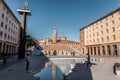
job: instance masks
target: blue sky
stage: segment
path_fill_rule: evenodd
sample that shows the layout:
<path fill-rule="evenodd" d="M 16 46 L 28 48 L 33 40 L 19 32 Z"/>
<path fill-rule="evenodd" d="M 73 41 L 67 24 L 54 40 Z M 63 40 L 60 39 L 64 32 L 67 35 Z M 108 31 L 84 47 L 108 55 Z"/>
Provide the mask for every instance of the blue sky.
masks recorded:
<path fill-rule="evenodd" d="M 52 36 L 53 28 L 56 27 L 58 32 L 58 36 L 60 36 L 62 32 L 63 33 L 64 33 L 68 40 L 79 41 L 79 29 L 80 29 L 85 26 L 96 20 L 117 8 L 120 7 L 120 0 L 28 0 L 29 6 L 29 10 L 31 10 L 32 14 L 32 15 L 28 17 L 27 33 L 34 37 L 38 39 L 41 39 L 49 37 L 52 38 Z M 20 9 L 25 2 L 25 0 L 5 0 L 8 5 L 15 15 L 16 15 L 19 20 L 21 20 L 21 16 L 18 14 L 16 10 L 19 8 Z"/>

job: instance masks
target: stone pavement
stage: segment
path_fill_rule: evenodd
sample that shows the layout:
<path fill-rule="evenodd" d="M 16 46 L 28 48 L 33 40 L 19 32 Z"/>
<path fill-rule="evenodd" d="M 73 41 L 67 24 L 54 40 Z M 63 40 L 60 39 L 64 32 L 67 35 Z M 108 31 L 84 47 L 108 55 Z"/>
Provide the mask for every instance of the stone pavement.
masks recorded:
<path fill-rule="evenodd" d="M 115 75 L 113 71 L 113 67 L 114 63 L 118 63 L 116 62 L 120 63 L 120 58 L 116 57 L 110 57 L 112 58 L 105 57 L 107 58 L 102 58 L 103 60 L 103 62 L 99 62 L 95 63 L 98 65 L 94 65 L 91 67 L 92 77 L 93 75 L 93 80 L 120 80 L 120 76 Z"/>
<path fill-rule="evenodd" d="M 8 67 L 9 66 L 13 64 L 17 63 L 18 59 L 18 55 L 11 55 L 13 56 L 9 56 L 9 58 L 7 60 L 7 64 L 5 65 L 3 65 L 3 60 L 0 60 L 0 70 L 1 70 Z"/>
<path fill-rule="evenodd" d="M 33 75 L 35 72 L 36 74 L 38 67 L 40 72 L 40 68 L 41 70 L 44 66 L 45 61 L 46 63 L 46 57 L 35 56 L 31 56 L 33 57 L 30 57 L 31 61 L 31 67 L 29 67 L 33 70 L 27 71 L 26 70 L 26 64 L 25 60 L 20 60 L 15 64 L 1 70 L 0 71 L 0 80 L 39 80 L 39 78 L 37 78 L 33 77 Z M 41 67 L 42 68 L 39 67 L 40 65 Z"/>
<path fill-rule="evenodd" d="M 115 75 L 113 69 L 114 62 L 115 63 L 120 63 L 120 58 L 116 57 L 101 57 L 102 61 L 103 62 L 97 62 L 99 61 L 92 63 L 92 67 L 89 68 L 85 65 L 87 64 L 77 64 L 70 74 L 66 77 L 66 80 L 120 80 L 120 76 Z"/>
<path fill-rule="evenodd" d="M 82 64 L 78 63 L 79 64 L 76 64 L 75 68 L 73 68 L 71 73 L 66 77 L 66 80 L 93 80 L 93 76 L 92 76 L 90 67 L 89 66 L 88 68 L 86 63 Z"/>
<path fill-rule="evenodd" d="M 115 75 L 113 72 L 113 67 L 114 63 L 119 62 L 120 64 L 120 58 L 116 57 L 102 57 L 100 58 L 104 61 L 102 62 L 93 62 L 95 63 L 91 66 L 93 67 L 87 67 L 85 62 L 85 64 L 76 64 L 75 68 L 73 69 L 71 73 L 66 76 L 66 80 L 120 80 L 120 77 Z M 26 71 L 25 69 L 26 65 L 25 67 L 26 63 L 25 60 L 20 60 L 13 64 L 5 68 L 0 70 L 0 80 L 39 80 L 39 78 L 37 78 L 33 77 L 34 74 L 40 71 L 41 71 L 41 69 L 45 66 L 45 62 L 46 62 L 48 58 L 44 57 L 36 56 L 32 56 L 30 57 L 31 61 L 31 68 L 30 66 L 31 70 L 30 71 Z"/>

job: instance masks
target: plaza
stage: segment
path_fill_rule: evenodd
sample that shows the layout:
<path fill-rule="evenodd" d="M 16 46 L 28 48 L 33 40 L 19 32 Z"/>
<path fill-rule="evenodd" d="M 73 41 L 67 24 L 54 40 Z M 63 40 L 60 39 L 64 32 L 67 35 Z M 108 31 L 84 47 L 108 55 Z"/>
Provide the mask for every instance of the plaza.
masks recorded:
<path fill-rule="evenodd" d="M 120 58 L 118 57 L 98 57 L 103 60 L 101 61 L 95 61 L 91 62 L 94 63 L 91 67 L 87 67 L 87 63 L 83 63 L 79 62 L 76 63 L 74 68 L 72 69 L 70 73 L 65 76 L 66 80 L 94 80 L 119 80 L 120 78 L 120 77 L 115 74 L 114 75 L 113 68 L 114 63 L 119 62 Z M 13 62 L 15 63 L 8 66 L 3 69 L 0 70 L 0 80 L 21 80 L 22 77 L 22 80 L 39 80 L 39 77 L 34 77 L 35 74 L 39 72 L 45 67 L 45 63 L 48 62 L 48 58 L 50 57 L 40 56 L 30 56 L 30 65 L 31 71 L 26 71 L 25 69 L 26 61 L 24 60 L 20 60 L 16 62 Z M 64 59 L 60 59 L 62 60 L 62 63 L 58 57 L 59 66 L 58 67 L 62 65 L 63 63 L 66 64 L 64 61 Z M 8 64 L 12 63 L 9 60 L 8 59 Z M 91 57 L 91 59 L 94 58 L 99 58 L 97 57 Z M 4 66 L 1 62 L 0 65 L 0 66 Z M 78 59 L 80 59 L 79 56 Z M 14 58 L 14 59 L 18 60 L 15 58 Z"/>
<path fill-rule="evenodd" d="M 100 0 L 91 2 L 87 1 L 61 0 L 49 1 L 51 0 L 43 1 L 31 1 L 25 0 L 24 2 L 21 0 L 17 0 L 13 2 L 9 0 L 0 0 L 0 80 L 120 80 L 120 76 L 115 73 L 114 64 L 116 63 L 120 63 L 120 7 L 118 7 L 118 1 L 103 1 Z M 23 4 L 22 8 L 19 7 Z M 20 14 L 21 16 L 21 21 L 20 18 Z M 17 14 L 16 16 L 16 12 L 18 12 Z M 30 18 L 27 17 L 30 16 Z M 120 71 L 120 69 L 117 70 Z M 107 6 L 110 5 L 112 6 Z"/>

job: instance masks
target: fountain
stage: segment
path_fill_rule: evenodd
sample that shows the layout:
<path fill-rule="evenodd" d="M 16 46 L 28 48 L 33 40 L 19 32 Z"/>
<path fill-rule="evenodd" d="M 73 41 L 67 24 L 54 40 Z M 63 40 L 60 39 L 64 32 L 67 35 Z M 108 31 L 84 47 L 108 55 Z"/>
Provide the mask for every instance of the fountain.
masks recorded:
<path fill-rule="evenodd" d="M 34 75 L 36 77 L 40 77 L 40 80 L 64 80 L 64 77 L 71 73 L 73 68 L 74 68 L 76 63 L 84 63 L 85 61 L 85 59 L 83 58 L 78 58 L 80 59 L 76 58 L 70 58 L 72 59 L 68 58 L 61 58 L 63 59 L 59 58 L 51 58 L 53 59 L 49 59 L 51 60 L 45 64 L 45 67 L 41 70 L 42 71 Z"/>

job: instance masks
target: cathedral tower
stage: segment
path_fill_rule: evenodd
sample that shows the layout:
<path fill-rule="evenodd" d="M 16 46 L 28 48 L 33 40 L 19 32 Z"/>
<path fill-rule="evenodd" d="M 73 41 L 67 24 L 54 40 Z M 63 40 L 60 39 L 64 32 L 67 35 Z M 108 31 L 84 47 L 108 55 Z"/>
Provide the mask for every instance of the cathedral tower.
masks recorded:
<path fill-rule="evenodd" d="M 56 44 L 57 42 L 57 33 L 56 28 L 54 28 L 53 33 L 53 43 Z"/>

